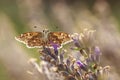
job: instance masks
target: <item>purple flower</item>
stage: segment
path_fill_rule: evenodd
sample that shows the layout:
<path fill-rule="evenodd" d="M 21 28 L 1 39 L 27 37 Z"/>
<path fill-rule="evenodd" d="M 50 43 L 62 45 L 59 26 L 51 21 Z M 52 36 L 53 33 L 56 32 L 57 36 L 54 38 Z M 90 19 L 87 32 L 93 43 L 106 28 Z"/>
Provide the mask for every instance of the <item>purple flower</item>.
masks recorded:
<path fill-rule="evenodd" d="M 71 63 L 69 59 L 67 59 L 66 62 L 67 66 L 70 66 L 70 62 Z"/>
<path fill-rule="evenodd" d="M 100 55 L 101 52 L 98 46 L 96 46 L 94 52 L 95 50 L 96 55 Z"/>
<path fill-rule="evenodd" d="M 85 71 L 87 71 L 87 66 L 84 64 L 79 60 L 76 62 L 79 66 L 79 67 Z"/>
<path fill-rule="evenodd" d="M 101 52 L 98 46 L 96 46 L 94 50 L 95 54 L 95 60 L 98 62 L 100 62 L 100 58 Z"/>
<path fill-rule="evenodd" d="M 58 55 L 58 47 L 59 47 L 61 46 L 55 43 L 51 42 L 51 46 L 55 49 L 54 50 L 55 55 Z"/>
<path fill-rule="evenodd" d="M 59 47 L 61 46 L 55 43 L 51 43 L 51 44 L 56 51 L 58 47 Z"/>
<path fill-rule="evenodd" d="M 85 65 L 79 60 L 78 59 L 77 64 L 81 67 L 83 67 Z"/>
<path fill-rule="evenodd" d="M 79 48 L 80 46 L 79 38 L 79 34 L 75 33 L 72 35 L 72 38 L 74 42 L 75 46 Z"/>
<path fill-rule="evenodd" d="M 80 45 L 79 41 L 75 40 L 74 41 L 75 46 L 79 48 L 80 46 Z"/>

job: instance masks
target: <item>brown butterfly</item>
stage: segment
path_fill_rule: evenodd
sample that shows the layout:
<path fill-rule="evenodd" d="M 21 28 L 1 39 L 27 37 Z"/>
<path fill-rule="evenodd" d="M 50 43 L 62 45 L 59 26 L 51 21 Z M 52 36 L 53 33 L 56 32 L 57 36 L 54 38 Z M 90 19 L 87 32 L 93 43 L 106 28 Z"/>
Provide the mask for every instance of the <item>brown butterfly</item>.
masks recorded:
<path fill-rule="evenodd" d="M 61 46 L 67 43 L 72 41 L 69 34 L 64 32 L 48 32 L 50 31 L 46 29 L 44 30 L 42 31 L 44 32 L 30 32 L 24 33 L 17 37 L 15 37 L 16 41 L 17 39 L 18 41 L 23 43 L 26 44 L 27 47 L 30 48 L 41 48 L 43 46 L 52 47 L 51 43 L 52 45 L 52 43 L 57 44 Z"/>

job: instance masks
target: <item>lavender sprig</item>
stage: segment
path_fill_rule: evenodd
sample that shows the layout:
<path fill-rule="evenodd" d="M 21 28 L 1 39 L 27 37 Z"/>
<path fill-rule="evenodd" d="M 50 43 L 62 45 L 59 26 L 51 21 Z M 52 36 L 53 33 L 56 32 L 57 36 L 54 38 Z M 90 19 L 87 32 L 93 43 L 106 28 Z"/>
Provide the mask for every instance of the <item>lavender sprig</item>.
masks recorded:
<path fill-rule="evenodd" d="M 108 71 L 108 68 L 103 67 L 100 65 L 100 61 L 101 51 L 99 47 L 93 42 L 94 40 L 93 35 L 94 31 L 92 30 L 87 30 L 86 28 L 84 32 L 80 34 L 76 33 L 70 36 L 73 40 L 72 44 L 73 43 L 72 47 L 70 47 L 70 50 L 72 50 L 73 54 L 72 53 L 68 53 L 63 50 L 66 48 L 58 49 L 61 46 L 52 42 L 51 44 L 53 48 L 51 48 L 43 46 L 42 52 L 41 50 L 40 52 L 41 56 L 41 60 L 45 62 L 47 63 L 38 65 L 43 67 L 42 68 L 46 70 L 48 72 L 42 71 L 39 72 L 44 73 L 46 74 L 47 80 L 102 80 L 101 79 L 100 77 L 107 73 L 102 73 L 100 72 Z M 77 56 L 77 58 L 73 56 L 76 51 L 77 51 L 80 56 Z M 53 76 L 55 77 L 50 78 L 51 74 L 55 75 Z M 42 66 L 43 64 L 44 66 Z M 84 59 L 81 59 L 82 58 Z M 56 78 L 57 76 L 57 79 Z"/>

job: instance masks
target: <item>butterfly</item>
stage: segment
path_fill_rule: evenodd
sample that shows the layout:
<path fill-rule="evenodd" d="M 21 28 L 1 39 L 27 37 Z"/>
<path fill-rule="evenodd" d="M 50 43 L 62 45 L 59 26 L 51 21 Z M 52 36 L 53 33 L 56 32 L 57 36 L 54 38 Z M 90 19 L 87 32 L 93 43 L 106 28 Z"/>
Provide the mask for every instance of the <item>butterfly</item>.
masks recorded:
<path fill-rule="evenodd" d="M 64 32 L 48 32 L 50 31 L 46 29 L 44 30 L 42 31 L 44 32 L 28 32 L 18 35 L 20 36 L 15 37 L 16 40 L 25 44 L 27 44 L 25 45 L 29 48 L 41 48 L 43 46 L 52 47 L 52 44 L 56 44 L 60 46 L 61 46 L 68 43 L 72 41 L 72 39 L 71 39 L 69 34 Z"/>

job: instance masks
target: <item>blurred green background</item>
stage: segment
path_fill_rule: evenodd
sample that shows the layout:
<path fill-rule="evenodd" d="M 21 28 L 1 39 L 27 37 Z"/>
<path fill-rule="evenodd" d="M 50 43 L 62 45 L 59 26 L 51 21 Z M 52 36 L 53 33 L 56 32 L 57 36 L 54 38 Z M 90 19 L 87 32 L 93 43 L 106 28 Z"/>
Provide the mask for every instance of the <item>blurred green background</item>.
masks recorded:
<path fill-rule="evenodd" d="M 97 39 L 100 44 L 97 44 L 101 47 L 103 54 L 103 65 L 109 64 L 107 65 L 113 66 L 113 73 L 114 75 L 112 80 L 119 80 L 120 70 L 119 71 L 120 66 L 119 61 L 120 53 L 119 49 L 120 45 L 120 32 L 119 34 L 120 28 L 120 1 L 118 0 L 0 0 L 0 80 L 42 80 L 40 75 L 35 75 L 34 77 L 26 73 L 26 70 L 32 69 L 30 65 L 26 62 L 32 57 L 39 58 L 39 53 L 38 55 L 37 49 L 27 49 L 25 45 L 21 44 L 14 39 L 14 37 L 20 35 L 21 33 L 33 31 L 41 31 L 46 28 L 50 29 L 52 31 L 64 31 L 70 33 L 78 32 L 79 33 L 85 28 L 93 29 L 97 30 L 96 35 L 97 35 Z M 39 26 L 35 29 L 34 26 Z"/>

